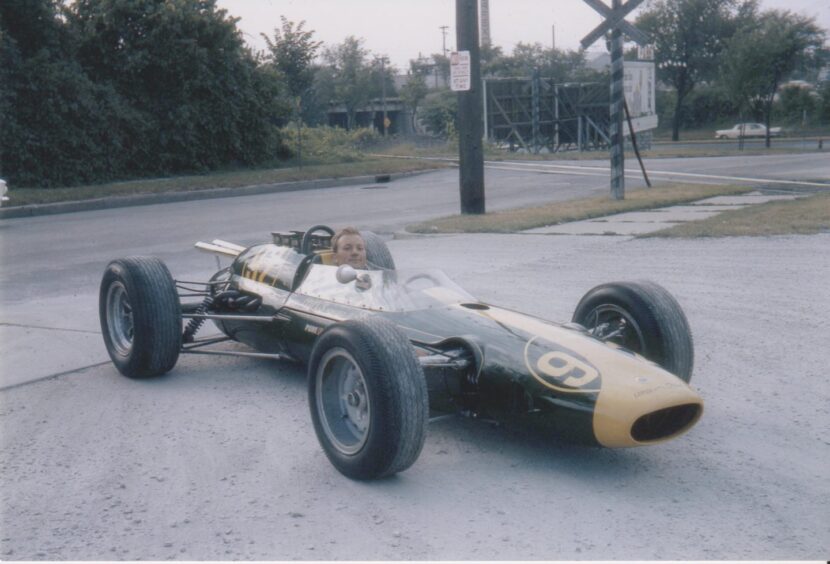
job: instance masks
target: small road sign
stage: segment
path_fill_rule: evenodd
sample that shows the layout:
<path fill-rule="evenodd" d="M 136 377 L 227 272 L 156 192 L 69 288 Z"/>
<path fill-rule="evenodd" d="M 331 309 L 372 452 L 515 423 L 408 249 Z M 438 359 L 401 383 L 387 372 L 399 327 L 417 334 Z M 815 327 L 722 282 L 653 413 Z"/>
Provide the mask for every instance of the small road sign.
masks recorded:
<path fill-rule="evenodd" d="M 583 48 L 587 48 L 607 32 L 618 28 L 621 32 L 640 45 L 646 45 L 649 41 L 649 36 L 624 20 L 625 17 L 645 0 L 629 0 L 623 4 L 611 8 L 602 2 L 602 0 L 584 0 L 587 4 L 607 19 L 582 39 L 581 44 Z"/>
<path fill-rule="evenodd" d="M 450 67 L 451 91 L 467 91 L 471 89 L 470 55 L 470 51 L 453 52 L 450 56 Z"/>
<path fill-rule="evenodd" d="M 623 33 L 640 45 L 649 44 L 649 36 L 623 19 L 645 0 L 612 0 L 611 8 L 601 0 L 583 0 L 590 6 L 605 17 L 605 21 L 583 38 L 581 42 L 582 47 L 586 48 L 609 31 L 611 35 L 610 49 L 611 53 L 610 122 L 609 132 L 610 144 L 611 178 L 611 197 L 617 200 L 624 199 L 625 186 L 623 140 L 623 113 L 625 101 L 623 89 Z"/>

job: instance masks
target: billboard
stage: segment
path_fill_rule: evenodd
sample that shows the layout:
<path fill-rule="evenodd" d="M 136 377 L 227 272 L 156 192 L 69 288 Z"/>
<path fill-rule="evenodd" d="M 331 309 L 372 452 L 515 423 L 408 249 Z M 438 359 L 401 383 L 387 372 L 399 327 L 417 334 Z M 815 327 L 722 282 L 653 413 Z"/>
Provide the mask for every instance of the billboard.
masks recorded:
<path fill-rule="evenodd" d="M 656 128 L 658 123 L 655 100 L 655 87 L 656 79 L 654 62 L 630 61 L 624 61 L 624 94 L 631 118 L 634 131 L 644 131 Z M 627 125 L 624 129 L 625 136 L 629 134 Z"/>

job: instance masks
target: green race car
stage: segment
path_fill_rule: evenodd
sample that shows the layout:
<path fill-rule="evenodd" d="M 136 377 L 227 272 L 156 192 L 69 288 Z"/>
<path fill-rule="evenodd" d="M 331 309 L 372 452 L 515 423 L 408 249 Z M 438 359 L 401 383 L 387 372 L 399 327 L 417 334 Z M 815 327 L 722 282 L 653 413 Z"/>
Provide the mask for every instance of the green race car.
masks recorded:
<path fill-rule="evenodd" d="M 298 361 L 307 364 L 309 403 L 316 434 L 328 458 L 341 473 L 353 479 L 375 479 L 403 471 L 414 463 L 422 449 L 430 415 L 452 412 L 498 420 L 525 422 L 575 440 L 608 447 L 649 445 L 671 439 L 690 429 L 702 415 L 703 401 L 689 386 L 693 362 L 693 343 L 687 320 L 676 300 L 663 288 L 651 282 L 606 283 L 589 291 L 578 304 L 571 322 L 557 323 L 478 301 L 438 270 L 399 270 L 383 240 L 372 232 L 363 232 L 370 269 L 329 265 L 332 229 L 317 225 L 305 232 L 273 233 L 273 241 L 245 248 L 220 240 L 195 246 L 233 261 L 205 282 L 174 281 L 166 266 L 156 258 L 132 257 L 114 260 L 106 268 L 101 285 L 99 313 L 106 347 L 117 369 L 126 376 L 140 378 L 164 374 L 174 367 L 180 354 L 231 354 Z M 216 324 L 222 335 L 198 338 L 196 334 L 207 319 Z M 251 346 L 252 352 L 222 349 L 221 343 L 230 339 Z"/>

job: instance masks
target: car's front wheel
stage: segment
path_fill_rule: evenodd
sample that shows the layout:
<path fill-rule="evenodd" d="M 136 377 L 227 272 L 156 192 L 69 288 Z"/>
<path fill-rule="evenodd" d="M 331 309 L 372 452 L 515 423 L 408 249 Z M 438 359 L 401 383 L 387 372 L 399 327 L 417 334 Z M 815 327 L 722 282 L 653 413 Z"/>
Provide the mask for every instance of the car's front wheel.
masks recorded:
<path fill-rule="evenodd" d="M 620 345 L 649 359 L 688 383 L 692 375 L 694 355 L 692 334 L 685 315 L 676 299 L 666 290 L 654 282 L 640 281 L 636 282 L 619 282 L 603 284 L 592 289 L 579 302 L 573 316 L 573 321 L 584 326 L 597 338 Z"/>
<path fill-rule="evenodd" d="M 308 372 L 309 400 L 312 418 L 318 439 L 331 463 L 345 476 L 359 480 L 382 478 L 405 470 L 415 462 L 423 447 L 428 419 L 428 398 L 425 378 L 413 348 L 406 337 L 392 324 L 380 318 L 369 318 L 358 321 L 351 320 L 331 326 L 319 337 L 312 350 Z"/>
<path fill-rule="evenodd" d="M 104 341 L 109 355 L 118 370 L 125 376 L 139 378 L 161 375 L 171 370 L 177 361 L 181 346 L 182 320 L 179 300 L 171 274 L 164 263 L 158 259 L 145 257 L 130 257 L 111 261 L 104 272 L 99 294 L 99 315 Z"/>

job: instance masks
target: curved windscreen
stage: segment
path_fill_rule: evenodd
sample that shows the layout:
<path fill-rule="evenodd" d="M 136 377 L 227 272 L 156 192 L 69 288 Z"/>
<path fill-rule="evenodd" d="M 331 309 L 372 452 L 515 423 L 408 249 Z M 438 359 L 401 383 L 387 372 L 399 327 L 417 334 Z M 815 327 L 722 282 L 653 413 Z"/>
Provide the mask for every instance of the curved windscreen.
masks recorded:
<path fill-rule="evenodd" d="M 362 270 L 358 272 L 360 279 L 345 283 L 339 283 L 336 277 L 337 266 L 313 265 L 301 285 L 296 289 L 296 293 L 342 304 L 377 311 L 409 311 L 443 307 L 453 304 L 478 301 L 452 281 L 441 271 L 436 269 Z"/>

